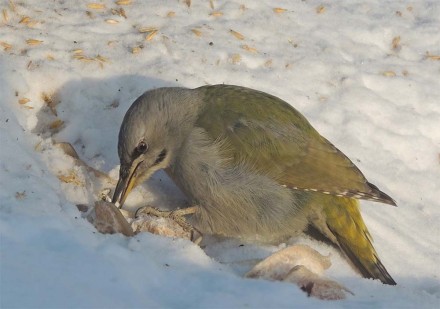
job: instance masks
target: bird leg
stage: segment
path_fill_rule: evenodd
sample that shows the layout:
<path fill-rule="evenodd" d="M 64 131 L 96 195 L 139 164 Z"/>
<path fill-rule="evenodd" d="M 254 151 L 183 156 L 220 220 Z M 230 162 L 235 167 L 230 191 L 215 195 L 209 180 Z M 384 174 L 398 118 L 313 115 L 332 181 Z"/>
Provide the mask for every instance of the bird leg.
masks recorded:
<path fill-rule="evenodd" d="M 136 210 L 135 214 L 135 218 L 137 218 L 141 215 L 148 215 L 157 217 L 168 218 L 174 221 L 186 231 L 190 233 L 191 237 L 190 238 L 194 243 L 198 244 L 202 241 L 202 236 L 201 232 L 197 230 L 197 229 L 187 222 L 184 216 L 195 214 L 198 209 L 198 206 L 194 206 L 181 209 L 177 209 L 172 211 L 167 211 L 161 210 L 157 208 L 149 206 L 145 206 Z"/>

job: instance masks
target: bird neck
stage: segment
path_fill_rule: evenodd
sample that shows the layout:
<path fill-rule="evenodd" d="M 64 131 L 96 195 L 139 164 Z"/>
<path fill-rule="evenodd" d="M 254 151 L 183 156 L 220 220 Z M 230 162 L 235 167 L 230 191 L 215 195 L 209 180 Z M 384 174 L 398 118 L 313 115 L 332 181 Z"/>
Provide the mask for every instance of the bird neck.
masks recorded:
<path fill-rule="evenodd" d="M 174 149 L 170 149 L 172 153 L 172 157 L 177 157 L 179 154 L 184 143 L 185 143 L 194 127 L 196 121 L 203 107 L 203 93 L 202 93 L 196 89 L 178 88 L 162 88 L 155 91 L 163 91 L 163 95 L 162 106 L 157 106 L 167 115 L 164 117 L 167 124 L 169 137 L 174 140 Z"/>

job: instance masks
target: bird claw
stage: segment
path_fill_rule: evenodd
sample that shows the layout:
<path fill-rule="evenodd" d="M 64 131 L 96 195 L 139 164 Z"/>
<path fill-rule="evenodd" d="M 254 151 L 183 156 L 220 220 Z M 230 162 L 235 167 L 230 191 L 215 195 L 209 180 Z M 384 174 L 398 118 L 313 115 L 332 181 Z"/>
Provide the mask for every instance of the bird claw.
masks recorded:
<path fill-rule="evenodd" d="M 135 212 L 134 217 L 137 218 L 141 216 L 142 215 L 150 215 L 158 217 L 168 217 L 170 211 L 163 211 L 155 207 L 149 206 L 145 206 L 138 208 Z"/>
<path fill-rule="evenodd" d="M 110 195 L 111 189 L 109 188 L 105 188 L 101 190 L 99 194 L 99 200 L 102 201 L 110 202 L 110 204 L 112 200 L 111 199 Z"/>
<path fill-rule="evenodd" d="M 142 215 L 146 215 L 165 218 L 169 218 L 175 222 L 186 232 L 190 233 L 190 240 L 196 244 L 200 244 L 202 237 L 202 233 L 186 221 L 184 216 L 194 214 L 196 210 L 196 206 L 181 209 L 177 209 L 172 211 L 167 211 L 161 210 L 155 207 L 148 206 L 144 206 L 136 210 L 135 215 L 135 219 Z"/>

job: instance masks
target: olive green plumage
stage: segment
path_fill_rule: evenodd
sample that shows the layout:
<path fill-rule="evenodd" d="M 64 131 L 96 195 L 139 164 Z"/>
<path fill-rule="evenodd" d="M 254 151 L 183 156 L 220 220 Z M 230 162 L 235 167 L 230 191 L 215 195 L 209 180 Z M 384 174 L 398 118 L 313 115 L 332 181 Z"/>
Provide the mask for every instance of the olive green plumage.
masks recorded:
<path fill-rule="evenodd" d="M 120 131 L 118 149 L 121 162 L 121 175 L 113 200 L 123 203 L 126 195 L 132 188 L 147 178 L 157 169 L 164 168 L 170 176 L 194 204 L 199 205 L 199 211 L 194 215 L 195 223 L 203 232 L 268 241 L 298 235 L 311 227 L 339 247 L 355 267 L 364 277 L 378 279 L 387 284 L 396 284 L 380 261 L 373 246 L 371 237 L 361 217 L 357 199 L 366 199 L 396 205 L 390 197 L 368 182 L 360 171 L 345 155 L 319 134 L 301 114 L 284 101 L 263 92 L 237 86 L 215 85 L 195 89 L 173 88 L 163 88 L 147 92 L 135 102 L 126 114 Z M 140 151 L 140 143 L 148 144 L 148 150 Z"/>
<path fill-rule="evenodd" d="M 287 103 L 274 96 L 254 90 L 235 86 L 217 85 L 198 88 L 204 91 L 207 104 L 195 125 L 203 128 L 213 140 L 225 139 L 230 146 L 227 156 L 233 158 L 235 163 L 245 160 L 268 174 L 280 183 L 288 187 L 321 192 L 334 195 L 349 196 L 382 202 L 394 205 L 394 201 L 367 181 L 361 172 L 345 155 L 319 134 L 301 114 Z"/>

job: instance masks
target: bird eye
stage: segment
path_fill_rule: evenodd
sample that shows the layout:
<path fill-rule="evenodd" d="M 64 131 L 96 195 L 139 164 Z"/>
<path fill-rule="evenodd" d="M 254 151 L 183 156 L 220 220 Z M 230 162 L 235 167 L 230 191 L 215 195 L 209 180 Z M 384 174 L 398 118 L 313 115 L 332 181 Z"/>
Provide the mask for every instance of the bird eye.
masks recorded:
<path fill-rule="evenodd" d="M 138 154 L 142 154 L 146 152 L 148 149 L 148 145 L 143 141 L 142 141 L 137 145 L 136 150 Z"/>

